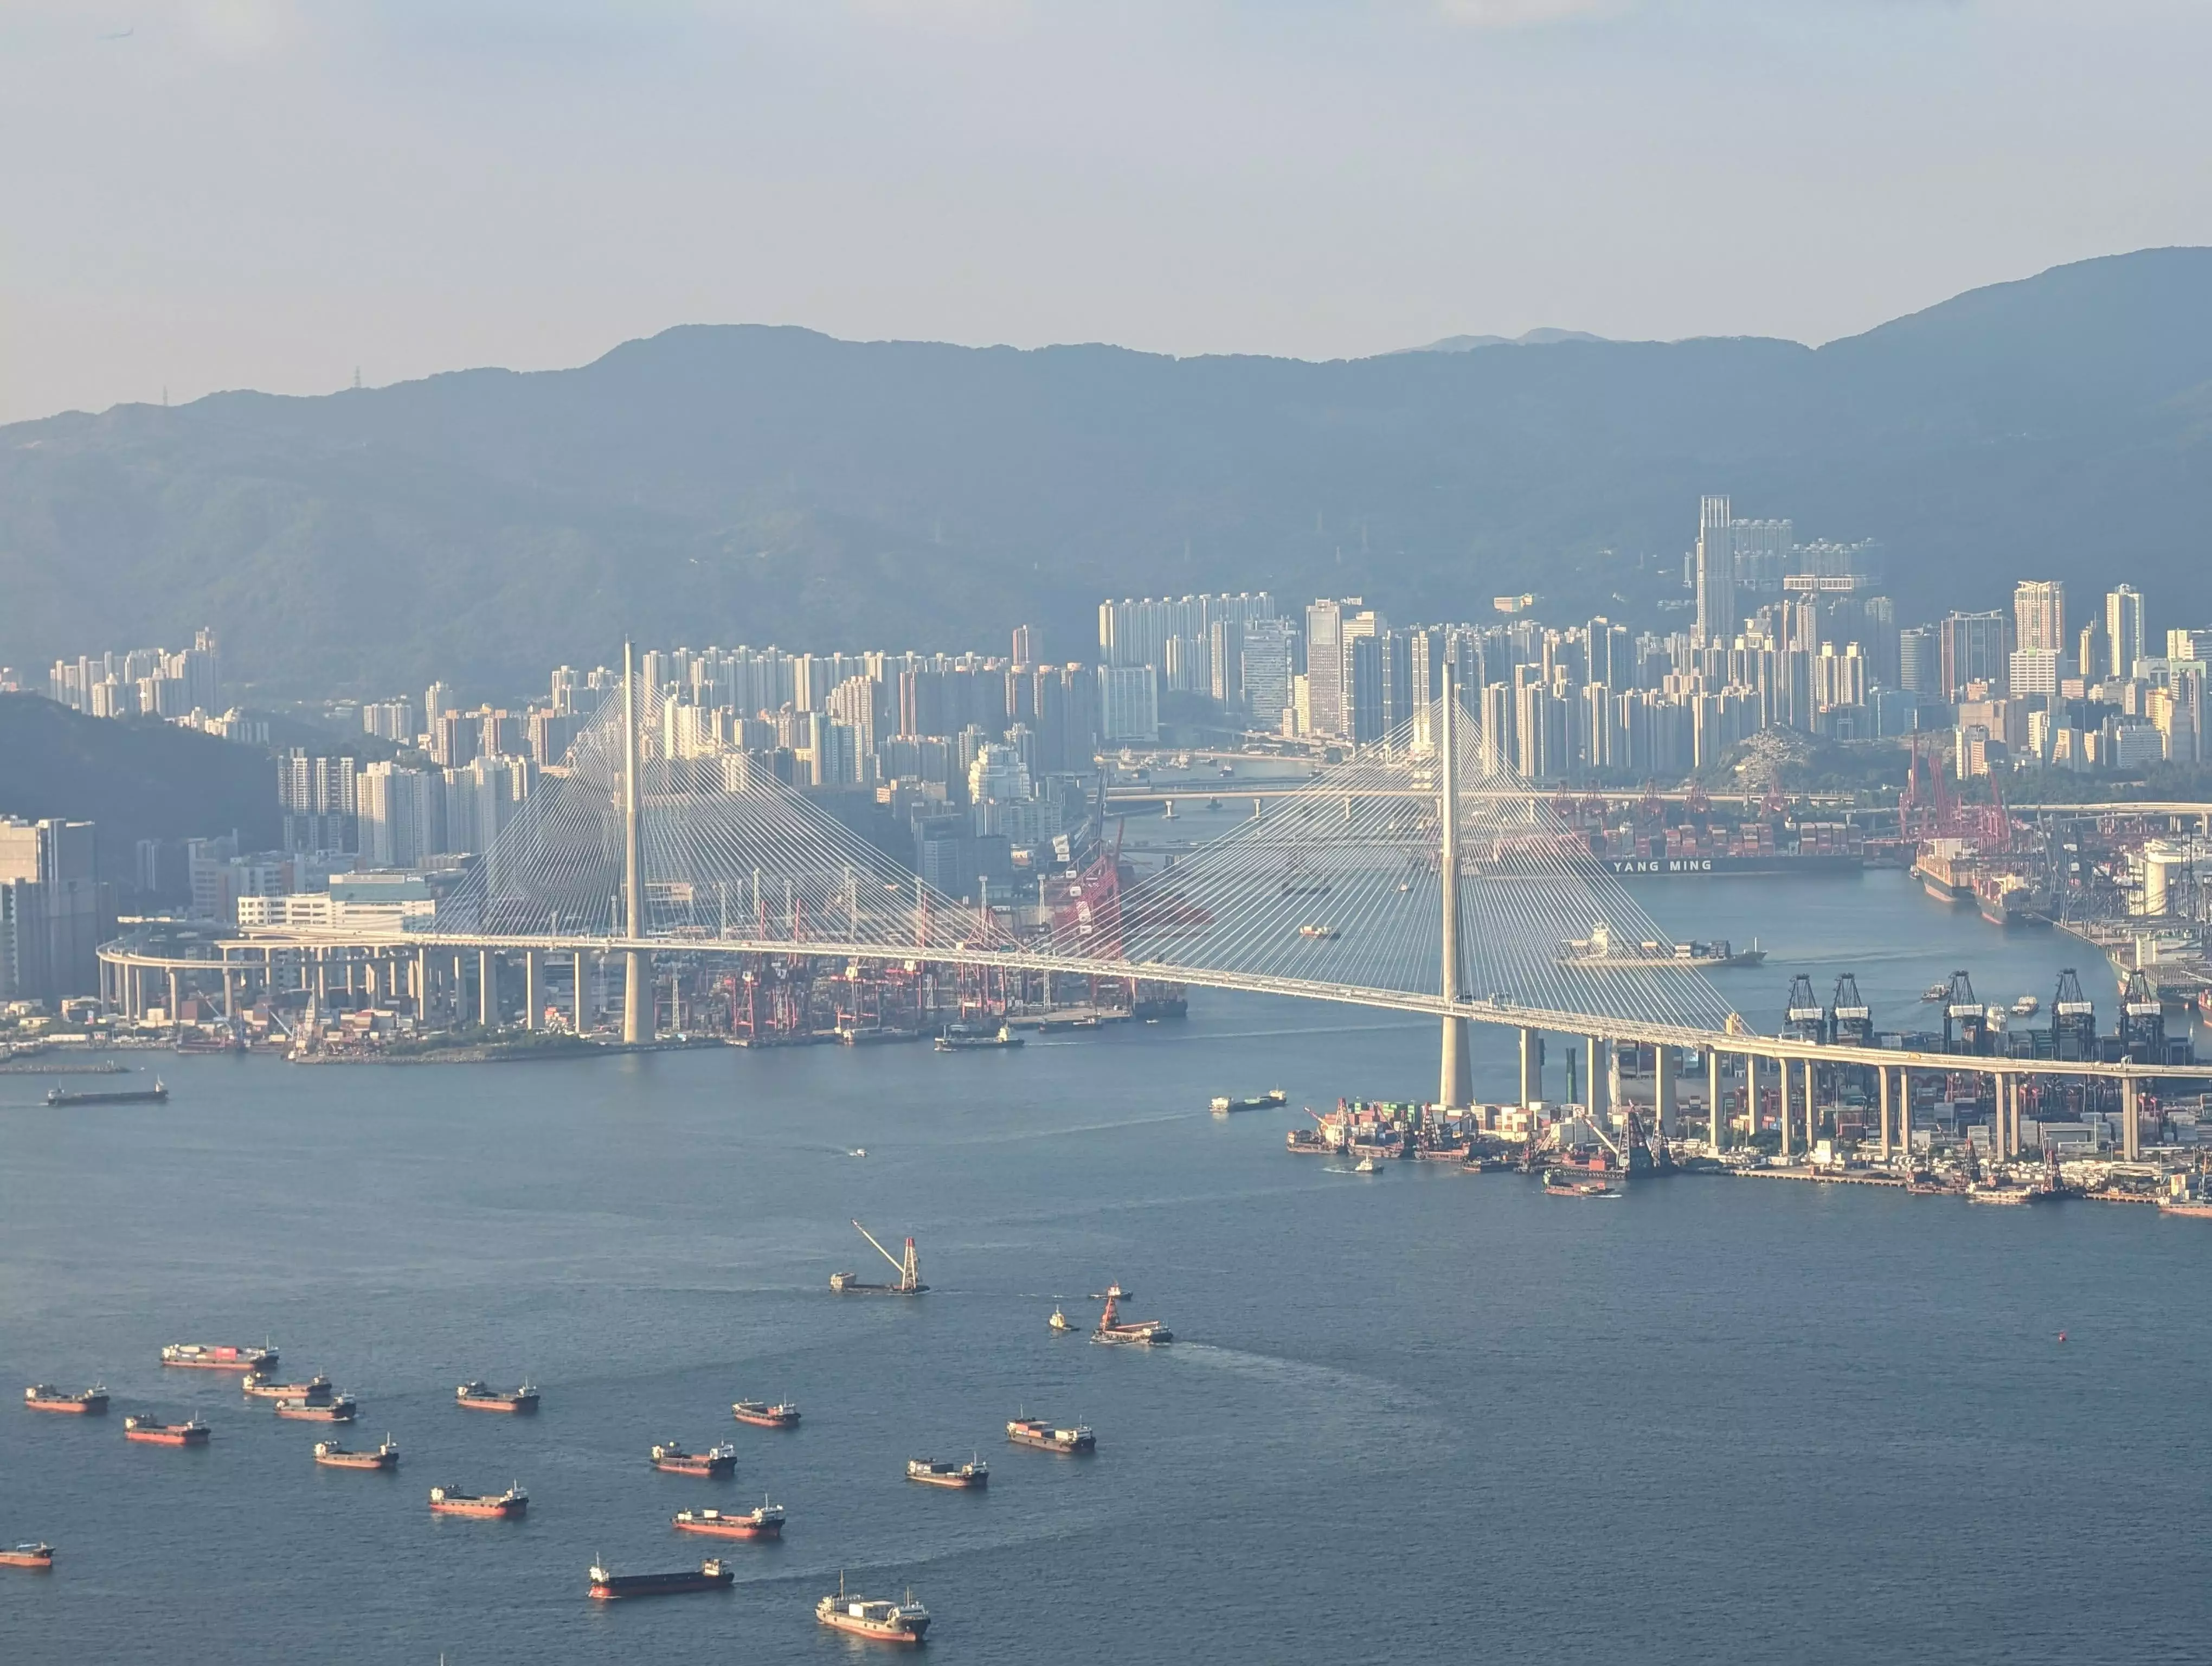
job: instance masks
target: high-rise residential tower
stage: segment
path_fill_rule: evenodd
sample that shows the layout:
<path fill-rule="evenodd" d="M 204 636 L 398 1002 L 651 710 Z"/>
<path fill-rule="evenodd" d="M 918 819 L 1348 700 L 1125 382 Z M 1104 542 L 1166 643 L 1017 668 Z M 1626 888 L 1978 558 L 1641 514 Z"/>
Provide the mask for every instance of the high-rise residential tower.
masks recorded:
<path fill-rule="evenodd" d="M 2143 599 L 2141 593 L 2130 586 L 2121 585 L 2106 595 L 2106 639 L 2110 655 L 2108 675 L 2123 679 L 2136 676 L 2137 662 L 2144 657 L 2145 629 Z"/>

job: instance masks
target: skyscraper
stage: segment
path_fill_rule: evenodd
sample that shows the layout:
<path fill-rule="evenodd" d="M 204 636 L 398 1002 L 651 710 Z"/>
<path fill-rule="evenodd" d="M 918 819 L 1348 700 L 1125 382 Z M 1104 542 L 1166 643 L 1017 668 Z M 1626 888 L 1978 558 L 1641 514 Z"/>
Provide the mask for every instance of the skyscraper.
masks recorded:
<path fill-rule="evenodd" d="M 1356 611 L 1363 604 L 1355 597 L 1342 602 L 1318 599 L 1306 609 L 1307 679 L 1310 722 L 1313 734 L 1334 737 L 1345 733 L 1344 667 L 1345 654 L 1343 623 L 1346 607 Z"/>
<path fill-rule="evenodd" d="M 2017 649 L 2025 652 L 2065 653 L 2069 646 L 2066 635 L 2064 584 L 2056 581 L 2025 581 L 2016 585 L 2014 601 Z"/>
<path fill-rule="evenodd" d="M 1724 647 L 1733 639 L 1736 623 L 1735 559 L 1729 499 L 1722 496 L 1710 496 L 1701 498 L 1699 530 L 1695 556 L 1696 642 L 1698 647 Z"/>
<path fill-rule="evenodd" d="M 1291 703 L 1292 666 L 1292 628 L 1287 619 L 1255 620 L 1244 628 L 1241 657 L 1241 677 L 1243 696 L 1255 727 L 1270 733 L 1279 732 Z"/>
<path fill-rule="evenodd" d="M 2118 679 L 2135 677 L 2137 662 L 2144 657 L 2145 628 L 2142 596 L 2132 587 L 2122 584 L 2106 596 L 2106 637 L 2110 654 L 2109 674 Z"/>

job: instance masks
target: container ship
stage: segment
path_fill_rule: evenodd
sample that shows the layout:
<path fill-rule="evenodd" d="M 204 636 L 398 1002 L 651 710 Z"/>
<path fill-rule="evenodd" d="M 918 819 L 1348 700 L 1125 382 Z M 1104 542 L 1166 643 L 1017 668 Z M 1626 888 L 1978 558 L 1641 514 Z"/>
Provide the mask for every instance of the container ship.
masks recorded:
<path fill-rule="evenodd" d="M 902 1602 L 872 1600 L 844 1592 L 842 1579 L 840 1593 L 820 1599 L 815 1610 L 818 1623 L 867 1639 L 903 1645 L 922 1644 L 932 1620 L 927 1609 L 909 1594 Z"/>
<path fill-rule="evenodd" d="M 275 1415 L 280 1420 L 313 1421 L 335 1424 L 353 1422 L 356 1414 L 356 1402 L 349 1395 L 339 1395 L 327 1401 L 277 1400 L 274 1406 Z"/>
<path fill-rule="evenodd" d="M 101 1384 L 72 1394 L 50 1384 L 41 1383 L 27 1388 L 24 1392 L 26 1409 L 65 1414 L 87 1415 L 103 1415 L 109 1410 L 109 1395 Z"/>
<path fill-rule="evenodd" d="M 982 1490 L 988 1486 L 988 1465 L 976 1457 L 963 1465 L 935 1459 L 910 1459 L 906 1465 L 906 1478 L 912 1482 L 954 1490 Z"/>
<path fill-rule="evenodd" d="M 205 1445 L 210 1438 L 211 1430 L 196 1416 L 181 1424 L 167 1424 L 150 1418 L 132 1415 L 125 1420 L 125 1438 L 127 1441 L 180 1447 Z"/>
<path fill-rule="evenodd" d="M 534 1414 L 539 1408 L 539 1393 L 535 1386 L 526 1383 L 511 1391 L 496 1389 L 483 1381 L 471 1381 L 456 1387 L 456 1403 L 461 1408 L 520 1414 Z"/>
<path fill-rule="evenodd" d="M 67 1107 L 97 1104 L 150 1103 L 164 1103 L 168 1097 L 168 1091 L 159 1079 L 151 1088 L 104 1091 L 80 1091 L 56 1088 L 48 1090 L 45 1103 L 51 1107 Z"/>
<path fill-rule="evenodd" d="M 1620 877 L 1638 879 L 1688 877 L 1833 877 L 1861 873 L 1866 864 L 1863 854 L 1843 852 L 1792 853 L 1777 849 L 1767 853 L 1656 854 L 1646 856 L 1611 856 L 1600 858 L 1612 873 Z"/>
<path fill-rule="evenodd" d="M 1173 1334 L 1158 1321 L 1122 1321 L 1119 1316 L 1118 1302 L 1122 1293 L 1117 1286 L 1108 1292 L 1100 1320 L 1091 1335 L 1094 1342 L 1119 1345 L 1156 1346 L 1173 1342 Z"/>
<path fill-rule="evenodd" d="M 1009 1421 L 1006 1426 L 1007 1438 L 1012 1443 L 1056 1453 L 1069 1455 L 1092 1453 L 1096 1449 L 1095 1433 L 1086 1426 L 1056 1427 L 1049 1420 L 1022 1417 Z"/>
<path fill-rule="evenodd" d="M 1002 1024 L 994 1031 L 978 1025 L 950 1025 L 935 1040 L 935 1050 L 941 1052 L 1020 1048 L 1025 1044 L 1024 1038 L 1014 1035 L 1007 1025 Z"/>
<path fill-rule="evenodd" d="M 703 1560 L 698 1569 L 662 1573 L 615 1575 L 597 1564 L 588 1570 L 590 1597 L 599 1601 L 729 1590 L 735 1576 L 717 1559 Z"/>
<path fill-rule="evenodd" d="M 1255 1097 L 1248 1098 L 1233 1098 L 1224 1096 L 1217 1096 L 1211 1102 L 1210 1110 L 1216 1115 L 1227 1115 L 1234 1113 L 1281 1108 L 1288 1103 L 1285 1090 L 1273 1089 Z"/>
<path fill-rule="evenodd" d="M 473 1495 L 445 1487 L 434 1487 L 429 1492 L 429 1507 L 432 1512 L 480 1518 L 518 1519 L 526 1512 L 528 1499 L 526 1492 L 513 1485 L 505 1493 L 496 1495 Z"/>
<path fill-rule="evenodd" d="M 653 1445 L 650 1456 L 651 1467 L 659 1472 L 702 1478 L 720 1478 L 733 1474 L 737 1455 L 735 1446 L 726 1444 L 714 1446 L 703 1453 L 694 1454 L 679 1444 L 671 1442 Z"/>
<path fill-rule="evenodd" d="M 264 1377 L 273 1372 L 279 1363 L 279 1352 L 272 1346 L 258 1347 L 186 1344 L 165 1345 L 161 1351 L 161 1362 L 166 1367 L 220 1370 Z"/>
<path fill-rule="evenodd" d="M 708 1536 L 748 1540 L 780 1538 L 785 1521 L 784 1507 L 764 1500 L 763 1504 L 749 1511 L 731 1513 L 713 1509 L 681 1511 L 671 1518 L 671 1525 L 675 1530 Z"/>
<path fill-rule="evenodd" d="M 242 1393 L 249 1398 L 282 1401 L 286 1400 L 311 1404 L 327 1404 L 335 1392 L 328 1377 L 319 1375 L 306 1381 L 279 1384 L 256 1374 L 247 1374 L 241 1380 Z"/>
<path fill-rule="evenodd" d="M 42 1542 L 16 1544 L 11 1547 L 0 1547 L 0 1566 L 9 1566 L 40 1572 L 51 1571 L 55 1553 L 52 1545 Z"/>
<path fill-rule="evenodd" d="M 399 1450 L 388 1433 L 383 1443 L 372 1451 L 352 1450 L 337 1440 L 319 1442 L 312 1450 L 317 1465 L 342 1468 L 393 1472 L 398 1468 Z"/>
<path fill-rule="evenodd" d="M 906 1238 L 904 1259 L 895 1257 L 856 1219 L 850 1224 L 900 1274 L 896 1284 L 865 1281 L 850 1271 L 834 1272 L 830 1280 L 832 1292 L 867 1294 L 885 1293 L 915 1295 L 925 1292 L 929 1287 L 919 1280 L 918 1256 L 914 1238 Z"/>
<path fill-rule="evenodd" d="M 734 1420 L 752 1426 L 778 1429 L 791 1429 L 798 1426 L 801 1420 L 800 1409 L 795 1403 L 787 1402 L 770 1403 L 757 1401 L 742 1400 L 733 1403 L 732 1409 Z"/>
<path fill-rule="evenodd" d="M 783 1538 L 783 1505 L 771 1505 L 764 1499 L 744 1511 L 727 1511 L 724 1509 L 681 1509 L 668 1519 L 668 1524 L 680 1533 L 701 1533 L 708 1538 Z"/>
<path fill-rule="evenodd" d="M 1963 840 L 1947 837 L 1928 841 L 1920 847 L 1910 870 L 1932 899 L 1948 904 L 1972 900 L 1975 896 L 1976 851 Z"/>

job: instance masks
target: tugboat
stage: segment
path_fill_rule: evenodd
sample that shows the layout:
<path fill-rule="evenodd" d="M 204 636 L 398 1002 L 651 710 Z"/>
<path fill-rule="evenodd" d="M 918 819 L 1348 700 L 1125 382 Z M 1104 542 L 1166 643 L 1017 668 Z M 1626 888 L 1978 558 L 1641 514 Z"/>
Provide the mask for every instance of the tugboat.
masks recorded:
<path fill-rule="evenodd" d="M 1012 1034 L 1009 1027 L 1002 1023 L 994 1031 L 981 1026 L 957 1024 L 949 1025 L 935 1041 L 935 1050 L 941 1052 L 1020 1048 L 1025 1044 L 1024 1038 Z"/>
<path fill-rule="evenodd" d="M 350 1424 L 355 1420 L 357 1403 L 349 1395 L 340 1395 L 327 1402 L 314 1402 L 301 1400 L 279 1400 L 275 1404 L 275 1415 L 280 1420 Z"/>
<path fill-rule="evenodd" d="M 846 1593 L 842 1572 L 839 1592 L 834 1596 L 824 1596 L 816 1605 L 817 1623 L 867 1639 L 904 1645 L 921 1645 L 932 1620 L 927 1608 L 913 1599 L 910 1590 L 902 1603 L 872 1600 Z"/>
<path fill-rule="evenodd" d="M 732 1410 L 734 1420 L 752 1426 L 779 1429 L 791 1429 L 798 1426 L 801 1420 L 800 1409 L 794 1402 L 771 1403 L 750 1400 L 742 1400 L 732 1403 Z"/>
<path fill-rule="evenodd" d="M 216 1345 L 172 1344 L 162 1347 L 160 1363 L 168 1367 L 244 1371 L 257 1377 L 272 1374 L 279 1362 L 279 1352 L 272 1346 L 253 1347 Z"/>
<path fill-rule="evenodd" d="M 747 1540 L 780 1539 L 786 1517 L 784 1508 L 764 1499 L 763 1504 L 747 1512 L 733 1513 L 712 1509 L 681 1511 L 671 1518 L 671 1526 L 677 1531 L 715 1537 Z"/>
<path fill-rule="evenodd" d="M 665 1573 L 618 1576 L 595 1564 L 588 1572 L 590 1597 L 601 1601 L 730 1589 L 734 1576 L 720 1560 L 707 1560 L 697 1570 Z"/>
<path fill-rule="evenodd" d="M 538 1389 L 526 1382 L 513 1390 L 498 1390 L 481 1380 L 473 1380 L 456 1387 L 456 1402 L 460 1408 L 520 1414 L 533 1414 L 538 1410 L 539 1398 Z"/>
<path fill-rule="evenodd" d="M 24 1392 L 26 1407 L 29 1410 L 80 1415 L 103 1415 L 109 1410 L 109 1395 L 103 1385 L 96 1385 L 76 1394 L 70 1394 L 51 1384 L 40 1383 L 27 1388 Z"/>
<path fill-rule="evenodd" d="M 1047 1322 L 1050 1329 L 1061 1334 L 1072 1334 L 1074 1328 L 1066 1315 L 1063 1309 L 1057 1305 Z"/>
<path fill-rule="evenodd" d="M 353 1469 L 392 1472 L 398 1467 L 399 1449 L 388 1433 L 382 1444 L 372 1451 L 355 1451 L 335 1440 L 318 1442 L 313 1450 L 314 1460 L 319 1466 Z"/>
<path fill-rule="evenodd" d="M 132 1415 L 124 1420 L 126 1441 L 181 1447 L 206 1445 L 210 1438 L 211 1429 L 195 1416 L 182 1424 L 167 1424 L 149 1418 Z"/>
<path fill-rule="evenodd" d="M 11 1547 L 0 1547 L 0 1566 L 18 1567 L 37 1572 L 51 1572 L 55 1553 L 52 1545 L 42 1542 L 17 1544 Z"/>
<path fill-rule="evenodd" d="M 516 1519 L 526 1513 L 528 1500 L 526 1492 L 513 1485 L 506 1493 L 497 1495 L 471 1495 L 445 1487 L 434 1487 L 429 1492 L 429 1507 L 432 1512 L 481 1518 Z"/>
<path fill-rule="evenodd" d="M 650 1460 L 652 1468 L 663 1473 L 704 1478 L 721 1478 L 733 1474 L 737 1454 L 735 1446 L 726 1444 L 714 1446 L 703 1454 L 693 1454 L 680 1444 L 672 1442 L 653 1445 Z"/>
<path fill-rule="evenodd" d="M 248 1374 L 241 1381 L 242 1392 L 250 1398 L 295 1401 L 313 1404 L 328 1403 L 334 1391 L 330 1380 L 319 1374 L 308 1381 L 283 1384 L 274 1383 L 258 1375 Z"/>
<path fill-rule="evenodd" d="M 933 1459 L 910 1459 L 906 1465 L 906 1478 L 911 1481 L 954 1490 L 981 1490 L 988 1486 L 988 1466 L 976 1456 L 965 1465 Z"/>
<path fill-rule="evenodd" d="M 1049 1420 L 1023 1416 L 1006 1424 L 1007 1437 L 1012 1443 L 1055 1453 L 1067 1455 L 1088 1454 L 1096 1451 L 1095 1433 L 1086 1426 L 1078 1425 L 1069 1427 L 1055 1427 Z"/>
<path fill-rule="evenodd" d="M 1091 1337 L 1094 1342 L 1120 1345 L 1154 1346 L 1171 1343 L 1174 1335 L 1158 1321 L 1124 1322 L 1119 1316 L 1118 1301 L 1125 1293 L 1117 1284 L 1107 1292 L 1104 1309 Z"/>

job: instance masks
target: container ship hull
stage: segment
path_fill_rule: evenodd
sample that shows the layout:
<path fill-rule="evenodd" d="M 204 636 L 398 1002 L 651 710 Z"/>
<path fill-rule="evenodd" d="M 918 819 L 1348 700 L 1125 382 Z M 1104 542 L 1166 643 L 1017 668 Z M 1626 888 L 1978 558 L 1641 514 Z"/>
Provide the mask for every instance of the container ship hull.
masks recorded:
<path fill-rule="evenodd" d="M 673 1530 L 706 1536 L 739 1540 L 780 1539 L 784 1523 L 784 1513 L 779 1506 L 764 1506 L 758 1510 L 735 1515 L 712 1511 L 681 1512 L 671 1519 Z"/>
<path fill-rule="evenodd" d="M 610 1575 L 601 1569 L 592 1569 L 589 1595 L 593 1600 L 604 1601 L 728 1590 L 733 1583 L 733 1573 L 717 1561 L 709 1561 L 696 1570 L 666 1573 L 621 1576 Z"/>
<path fill-rule="evenodd" d="M 1863 872 L 1865 859 L 1857 854 L 1818 853 L 1806 855 L 1770 854 L 1732 854 L 1600 858 L 1608 870 L 1622 879 L 1811 876 L 1843 876 Z"/>

